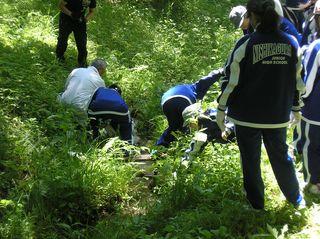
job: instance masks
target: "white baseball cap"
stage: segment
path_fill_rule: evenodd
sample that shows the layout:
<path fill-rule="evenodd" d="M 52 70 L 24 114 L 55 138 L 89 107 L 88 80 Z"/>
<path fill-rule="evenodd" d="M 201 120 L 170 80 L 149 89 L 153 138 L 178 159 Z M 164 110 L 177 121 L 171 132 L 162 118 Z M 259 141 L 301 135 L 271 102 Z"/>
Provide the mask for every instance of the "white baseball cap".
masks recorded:
<path fill-rule="evenodd" d="M 232 23 L 233 23 L 236 28 L 240 28 L 243 22 L 244 18 L 245 15 L 247 11 L 245 6 L 239 5 L 237 6 L 232 8 L 229 14 L 229 18 Z"/>

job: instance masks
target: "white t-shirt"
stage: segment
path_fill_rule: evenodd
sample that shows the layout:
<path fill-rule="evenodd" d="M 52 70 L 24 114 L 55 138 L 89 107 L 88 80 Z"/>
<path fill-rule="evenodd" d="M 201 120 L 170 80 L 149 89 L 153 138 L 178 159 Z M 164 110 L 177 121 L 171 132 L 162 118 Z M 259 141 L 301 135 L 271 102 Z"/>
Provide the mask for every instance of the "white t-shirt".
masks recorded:
<path fill-rule="evenodd" d="M 90 66 L 87 68 L 78 68 L 73 70 L 70 74 L 67 80 L 65 90 L 60 97 L 60 101 L 64 103 L 72 105 L 81 110 L 87 112 L 91 99 L 96 90 L 100 87 L 105 87 L 105 83 L 99 74 L 98 70 L 94 66 Z"/>

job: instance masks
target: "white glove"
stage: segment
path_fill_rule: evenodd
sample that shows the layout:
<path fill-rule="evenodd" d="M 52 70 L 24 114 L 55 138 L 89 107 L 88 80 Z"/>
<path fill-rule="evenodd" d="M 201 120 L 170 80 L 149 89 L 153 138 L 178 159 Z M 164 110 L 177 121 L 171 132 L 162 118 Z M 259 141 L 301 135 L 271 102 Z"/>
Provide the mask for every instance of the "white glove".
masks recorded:
<path fill-rule="evenodd" d="M 213 74 L 225 75 L 224 74 L 224 68 L 222 67 L 223 68 L 216 69 L 211 72 Z"/>
<path fill-rule="evenodd" d="M 223 132 L 224 132 L 226 127 L 225 124 L 225 115 L 226 117 L 225 111 L 217 110 L 216 119 L 216 121 L 222 133 Z"/>
<path fill-rule="evenodd" d="M 291 111 L 290 116 L 289 128 L 290 127 L 292 127 L 299 123 L 301 119 L 301 113 L 300 111 L 296 112 L 298 111 Z"/>

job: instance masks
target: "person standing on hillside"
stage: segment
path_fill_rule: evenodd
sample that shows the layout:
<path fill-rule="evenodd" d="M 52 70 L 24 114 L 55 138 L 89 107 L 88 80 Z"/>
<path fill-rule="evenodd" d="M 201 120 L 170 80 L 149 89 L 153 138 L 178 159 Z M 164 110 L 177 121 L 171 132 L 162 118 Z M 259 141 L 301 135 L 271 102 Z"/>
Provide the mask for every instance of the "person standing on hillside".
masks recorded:
<path fill-rule="evenodd" d="M 243 32 L 244 36 L 246 34 L 250 34 L 254 32 L 254 30 L 252 26 L 248 17 L 247 10 L 245 6 L 240 5 L 233 8 L 232 9 L 229 14 L 229 18 L 236 28 L 240 28 Z M 294 24 L 285 17 L 284 16 L 284 12 L 282 8 L 282 6 L 279 0 L 274 0 L 275 8 L 276 13 L 279 15 L 280 19 L 280 30 L 281 30 L 295 37 L 300 44 L 301 39 L 301 35 L 297 30 Z"/>
<path fill-rule="evenodd" d="M 264 144 L 273 170 L 280 188 L 287 200 L 295 206 L 303 205 L 304 201 L 299 189 L 299 185 L 292 159 L 288 157 L 288 147 L 286 143 L 287 127 L 291 123 L 297 122 L 300 118 L 300 95 L 304 90 L 304 84 L 300 77 L 301 63 L 301 55 L 298 43 L 291 35 L 285 33 L 279 29 L 279 16 L 275 10 L 275 4 L 273 0 L 249 0 L 247 4 L 248 17 L 255 30 L 253 34 L 243 36 L 237 43 L 229 58 L 225 68 L 226 78 L 222 85 L 222 91 L 218 99 L 217 123 L 223 133 L 225 129 L 225 117 L 227 113 L 228 120 L 235 124 L 235 133 L 241 157 L 243 174 L 243 180 L 247 198 L 254 209 L 264 209 L 264 185 L 261 175 L 260 161 L 262 139 Z M 290 111 L 293 117 L 290 122 Z"/>
<path fill-rule="evenodd" d="M 67 48 L 68 41 L 69 35 L 73 32 L 78 52 L 78 67 L 87 67 L 87 23 L 92 17 L 94 13 L 94 9 L 96 8 L 96 0 L 59 0 L 59 9 L 61 10 L 59 18 L 59 31 L 58 40 L 56 48 L 56 56 L 59 61 L 64 61 L 65 59 L 64 54 Z M 88 13 L 86 12 L 89 7 Z"/>
<path fill-rule="evenodd" d="M 302 118 L 300 127 L 299 144 L 301 146 L 304 169 L 305 181 L 309 183 L 308 188 L 309 192 L 320 195 L 320 38 L 320 15 L 316 14 L 314 19 L 316 27 L 316 40 L 312 43 L 311 43 L 306 51 L 303 64 L 304 66 L 304 81 L 306 85 L 306 93 L 302 97 L 305 105 L 302 108 Z"/>

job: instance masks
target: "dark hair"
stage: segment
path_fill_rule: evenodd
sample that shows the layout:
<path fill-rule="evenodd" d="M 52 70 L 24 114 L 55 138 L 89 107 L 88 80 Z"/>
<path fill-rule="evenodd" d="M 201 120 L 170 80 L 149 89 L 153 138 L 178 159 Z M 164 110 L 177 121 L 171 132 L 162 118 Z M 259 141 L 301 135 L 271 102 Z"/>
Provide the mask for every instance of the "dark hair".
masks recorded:
<path fill-rule="evenodd" d="M 279 16 L 275 10 L 275 4 L 273 0 L 249 0 L 247 4 L 247 9 L 249 17 L 250 17 L 252 13 L 254 13 L 259 23 L 257 30 L 258 31 L 267 33 L 268 32 L 277 32 L 279 29 L 279 20 L 280 20 Z"/>
<path fill-rule="evenodd" d="M 119 86 L 115 84 L 112 84 L 108 87 L 115 90 L 121 95 L 122 93 L 122 91 Z"/>

